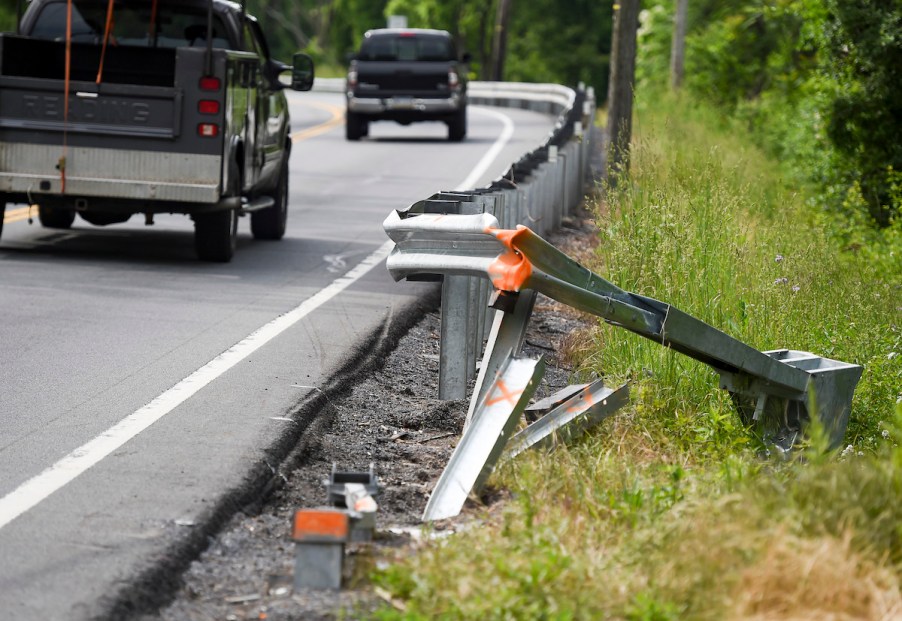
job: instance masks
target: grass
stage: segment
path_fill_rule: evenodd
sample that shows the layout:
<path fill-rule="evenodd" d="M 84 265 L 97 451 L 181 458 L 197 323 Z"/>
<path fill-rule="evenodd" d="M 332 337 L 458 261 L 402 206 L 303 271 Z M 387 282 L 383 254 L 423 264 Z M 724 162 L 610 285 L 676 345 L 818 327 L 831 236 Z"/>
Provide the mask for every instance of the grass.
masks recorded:
<path fill-rule="evenodd" d="M 584 374 L 603 374 L 611 383 L 631 379 L 633 404 L 577 443 L 548 452 L 526 453 L 494 474 L 492 484 L 510 490 L 512 500 L 481 512 L 481 525 L 442 542 L 427 542 L 414 554 L 374 573 L 375 582 L 391 593 L 396 605 L 375 615 L 383 619 L 596 619 L 655 620 L 891 619 L 902 617 L 902 451 L 899 447 L 902 382 L 902 291 L 896 238 L 869 235 L 867 247 L 848 248 L 849 229 L 810 209 L 804 188 L 790 187 L 778 164 L 767 160 L 730 122 L 691 102 L 661 97 L 638 107 L 631 174 L 597 209 L 601 241 L 590 267 L 619 286 L 669 303 L 762 350 L 788 346 L 863 365 L 866 371 L 856 392 L 845 451 L 829 454 L 815 431 L 809 449 L 790 461 L 762 458 L 709 368 L 620 329 L 604 325 L 568 345 Z"/>

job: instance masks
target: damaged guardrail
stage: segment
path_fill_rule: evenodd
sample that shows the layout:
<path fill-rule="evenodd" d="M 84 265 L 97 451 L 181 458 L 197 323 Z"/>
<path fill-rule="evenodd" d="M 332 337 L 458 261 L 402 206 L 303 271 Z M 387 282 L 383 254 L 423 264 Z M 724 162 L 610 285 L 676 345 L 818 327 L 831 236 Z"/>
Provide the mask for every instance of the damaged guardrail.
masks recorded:
<path fill-rule="evenodd" d="M 534 295 L 539 292 L 709 365 L 720 374 L 720 387 L 729 391 L 744 423 L 755 426 L 767 444 L 789 451 L 812 418 L 820 420 L 833 448 L 841 444 L 848 421 L 853 393 L 863 367 L 795 350 L 759 351 L 664 302 L 623 290 L 566 256 L 527 227 L 519 226 L 514 230 L 501 228 L 499 220 L 489 213 L 455 214 L 413 213 L 409 210 L 390 213 L 383 226 L 396 245 L 386 264 L 395 281 L 424 274 L 473 277 L 490 282 L 495 292 L 493 306 L 507 310 L 500 319 L 496 318 L 468 414 L 468 425 L 426 508 L 424 520 L 455 516 L 469 493 L 478 489 L 500 456 L 536 382 L 534 372 L 525 384 L 526 369 L 513 376 L 511 369 L 525 369 L 529 364 L 517 362 Z M 544 436 L 535 430 L 522 436 L 510 451 L 521 451 L 531 437 Z M 506 418 L 492 407 L 507 402 Z"/>
<path fill-rule="evenodd" d="M 408 212 L 465 213 L 492 213 L 507 229 L 525 223 L 541 234 L 558 229 L 564 217 L 578 205 L 591 178 L 589 173 L 591 156 L 600 140 L 594 124 L 596 105 L 594 89 L 581 84 L 575 89 L 557 84 L 509 82 L 469 81 L 467 97 L 470 104 L 525 109 L 558 116 L 555 125 L 544 143 L 515 162 L 488 187 L 460 192 L 441 192 L 411 207 Z M 468 382 L 476 375 L 478 357 L 492 322 L 493 311 L 487 307 L 488 285 L 476 278 L 451 275 L 442 279 L 442 341 L 438 398 L 443 399 L 465 399 Z M 316 78 L 313 91 L 343 93 L 346 87 L 345 78 Z"/>

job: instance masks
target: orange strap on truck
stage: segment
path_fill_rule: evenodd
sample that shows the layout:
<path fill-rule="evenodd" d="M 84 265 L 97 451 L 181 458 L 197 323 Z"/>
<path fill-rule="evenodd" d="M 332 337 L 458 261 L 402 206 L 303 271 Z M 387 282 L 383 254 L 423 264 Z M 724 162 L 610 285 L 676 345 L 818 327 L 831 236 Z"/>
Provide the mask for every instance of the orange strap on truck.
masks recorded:
<path fill-rule="evenodd" d="M 61 186 L 61 193 L 65 195 L 66 186 L 67 135 L 69 106 L 70 79 L 71 75 L 71 52 L 73 0 L 67 0 L 66 36 L 65 49 L 64 83 L 63 124 L 63 151 L 57 166 L 60 172 Z"/>
<path fill-rule="evenodd" d="M 152 0 L 152 9 L 149 28 L 149 37 L 151 42 L 155 45 L 156 43 L 156 23 L 158 11 L 158 0 Z"/>
<path fill-rule="evenodd" d="M 109 0 L 108 4 L 103 41 L 98 71 L 96 78 L 96 84 L 100 84 L 102 80 L 102 76 L 106 51 L 113 26 L 114 0 Z"/>

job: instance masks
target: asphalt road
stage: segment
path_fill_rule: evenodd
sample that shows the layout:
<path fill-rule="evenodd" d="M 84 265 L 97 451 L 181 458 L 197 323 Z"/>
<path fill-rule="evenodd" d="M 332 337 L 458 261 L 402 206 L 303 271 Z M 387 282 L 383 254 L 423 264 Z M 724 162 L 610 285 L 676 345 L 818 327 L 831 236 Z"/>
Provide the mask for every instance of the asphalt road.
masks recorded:
<path fill-rule="evenodd" d="M 0 246 L 0 609 L 6 618 L 21 620 L 85 619 L 108 613 L 111 603 L 122 602 L 137 580 L 150 580 L 191 531 L 228 512 L 227 500 L 275 462 L 294 422 L 286 415 L 330 383 L 350 361 L 374 349 L 398 318 L 411 313 L 427 286 L 392 282 L 382 264 L 388 246 L 380 224 L 389 212 L 439 191 L 483 186 L 546 138 L 554 119 L 532 112 L 470 106 L 468 140 L 449 144 L 444 124 L 373 124 L 370 138 L 357 143 L 345 142 L 340 96 L 321 93 L 291 94 L 294 138 L 288 232 L 281 242 L 253 241 L 246 218 L 240 221 L 238 250 L 231 264 L 206 264 L 194 259 L 192 222 L 185 216 L 158 216 L 153 227 L 138 219 L 101 229 L 78 219 L 69 232 L 42 228 L 21 205 L 8 205 Z"/>

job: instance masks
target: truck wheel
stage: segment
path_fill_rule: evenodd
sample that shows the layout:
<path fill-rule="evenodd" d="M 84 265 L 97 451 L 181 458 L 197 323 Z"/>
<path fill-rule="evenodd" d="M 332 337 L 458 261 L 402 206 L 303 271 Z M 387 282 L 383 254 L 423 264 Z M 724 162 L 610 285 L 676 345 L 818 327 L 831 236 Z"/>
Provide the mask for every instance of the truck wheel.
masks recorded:
<path fill-rule="evenodd" d="M 350 141 L 356 141 L 367 134 L 368 123 L 362 119 L 356 113 L 346 112 L 346 138 Z"/>
<path fill-rule="evenodd" d="M 467 121 L 466 108 L 463 108 L 454 115 L 450 121 L 448 121 L 448 137 L 450 141 L 459 142 L 465 138 L 467 131 Z"/>
<path fill-rule="evenodd" d="M 80 212 L 79 214 L 82 219 L 96 226 L 104 226 L 112 224 L 116 224 L 125 222 L 129 220 L 132 214 L 126 213 L 127 214 L 111 212 L 89 212 Z"/>
<path fill-rule="evenodd" d="M 237 210 L 229 209 L 194 216 L 195 228 L 195 245 L 198 258 L 205 261 L 218 262 L 229 262 L 232 258 L 236 247 L 238 214 Z"/>
<path fill-rule="evenodd" d="M 266 240 L 281 240 L 285 233 L 288 213 L 289 175 L 288 160 L 286 156 L 283 163 L 277 187 L 273 196 L 275 203 L 272 207 L 251 213 L 251 230 L 255 239 Z"/>
<path fill-rule="evenodd" d="M 74 221 L 75 217 L 75 211 L 67 209 L 46 207 L 39 204 L 38 211 L 39 219 L 42 225 L 47 228 L 69 229 Z"/>

